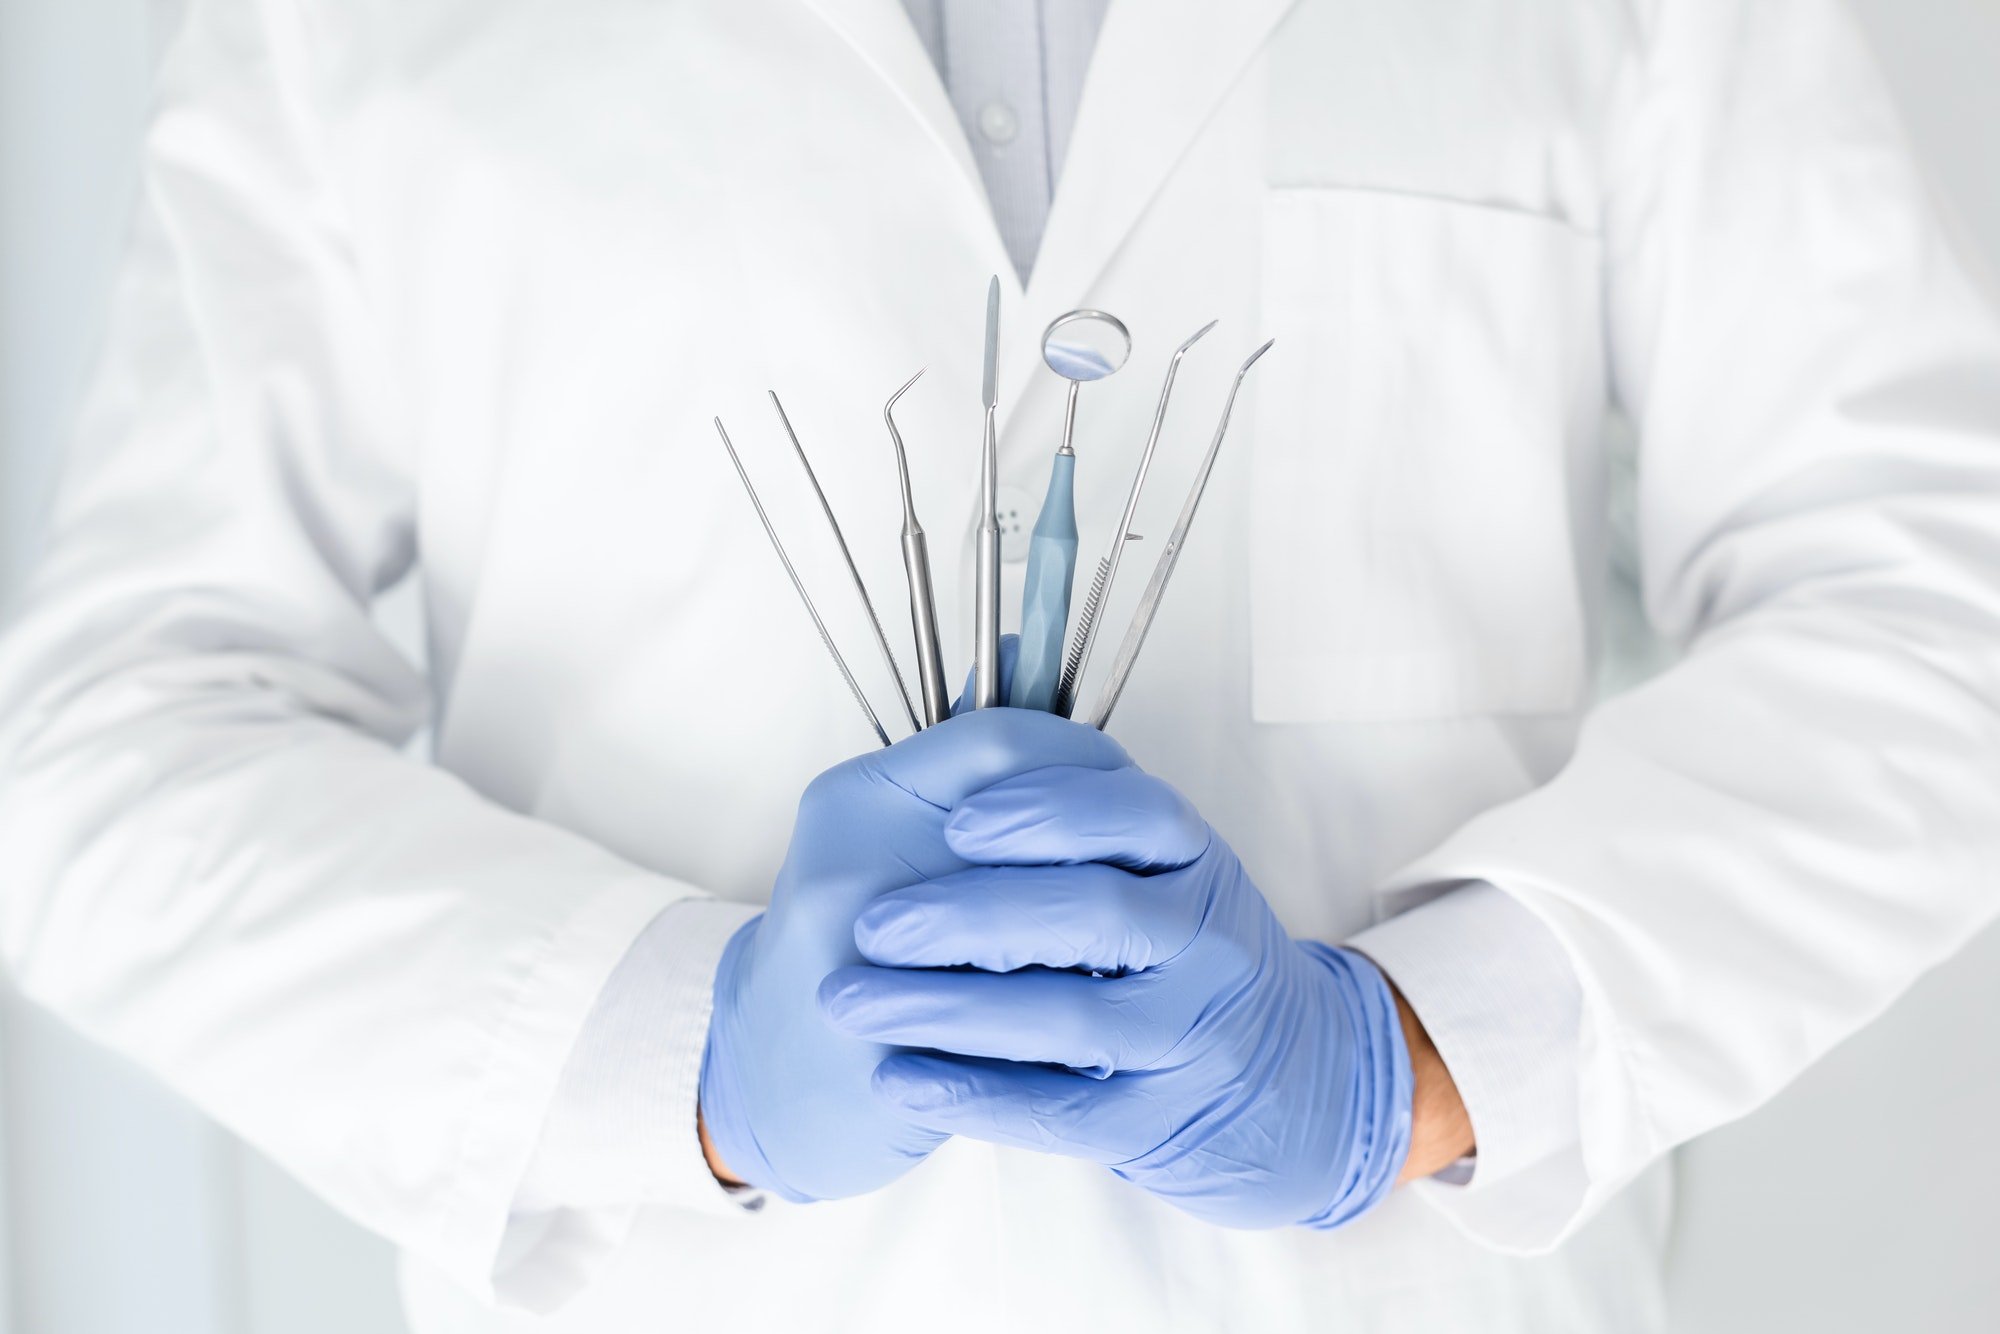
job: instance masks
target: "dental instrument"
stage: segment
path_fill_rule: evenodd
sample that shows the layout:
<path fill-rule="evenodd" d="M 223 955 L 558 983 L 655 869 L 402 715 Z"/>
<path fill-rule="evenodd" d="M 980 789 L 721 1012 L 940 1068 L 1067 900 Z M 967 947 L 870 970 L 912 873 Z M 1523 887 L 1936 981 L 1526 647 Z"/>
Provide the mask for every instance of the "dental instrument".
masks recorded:
<path fill-rule="evenodd" d="M 720 419 L 716 416 L 714 423 L 769 539 L 795 589 L 798 593 L 823 643 L 884 748 L 892 744 L 878 718 L 832 639 L 786 552 Z"/>
<path fill-rule="evenodd" d="M 1000 705 L 999 620 L 999 573 L 1000 539 L 997 508 L 997 433 L 996 428 L 998 340 L 999 334 L 999 286 L 996 274 L 990 279 L 987 300 L 982 396 L 984 412 L 979 524 L 976 537 L 975 637 L 973 707 L 978 710 Z"/>
<path fill-rule="evenodd" d="M 1103 731 L 1119 699 L 1181 553 L 1226 432 L 1238 392 L 1250 369 L 1276 340 L 1267 340 L 1250 355 L 1236 374 L 1213 437 L 1183 507 L 1156 565 L 1106 680 L 1089 725 Z"/>
<path fill-rule="evenodd" d="M 1105 556 L 1099 562 L 1084 607 L 1080 614 L 1057 691 L 1055 711 L 1068 718 L 1073 713 L 1076 690 L 1091 653 L 1098 620 L 1112 587 L 1125 543 L 1140 539 L 1131 530 L 1146 475 L 1157 445 L 1180 362 L 1188 350 L 1219 323 L 1213 319 L 1188 338 L 1171 357 L 1153 419 L 1121 518 Z"/>
<path fill-rule="evenodd" d="M 921 729 L 908 689 L 864 582 L 839 525 L 799 439 L 775 390 L 769 390 L 769 397 L 812 488 L 836 541 L 868 618 L 881 654 L 892 676 L 913 732 Z"/>
<path fill-rule="evenodd" d="M 1054 711 L 1061 676 L 1078 545 L 1073 493 L 1075 456 L 1072 442 L 1079 385 L 1107 377 L 1121 368 L 1129 356 L 1132 341 L 1125 325 L 1115 317 L 1097 310 L 1075 310 L 1056 318 L 1044 332 L 1043 359 L 1049 368 L 1070 381 L 1060 443 L 1054 459 L 1046 497 L 1032 533 L 1023 594 L 1020 647 L 1009 702 L 1014 707 Z"/>
<path fill-rule="evenodd" d="M 951 707 L 942 660 L 935 601 L 925 534 L 916 517 L 905 447 L 892 415 L 895 404 L 925 373 L 921 369 L 890 397 L 882 413 L 895 449 L 903 504 L 901 543 L 909 589 L 911 615 L 926 726 L 936 725 L 950 716 Z"/>

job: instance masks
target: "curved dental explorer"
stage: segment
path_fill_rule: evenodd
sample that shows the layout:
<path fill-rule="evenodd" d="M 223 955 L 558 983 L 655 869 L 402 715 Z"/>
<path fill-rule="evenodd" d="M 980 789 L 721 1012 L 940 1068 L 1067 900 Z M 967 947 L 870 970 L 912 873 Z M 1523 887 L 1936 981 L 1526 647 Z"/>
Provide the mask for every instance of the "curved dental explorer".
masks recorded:
<path fill-rule="evenodd" d="M 1130 356 L 1130 333 L 1119 319 L 1099 310 L 1075 310 L 1056 318 L 1043 333 L 1043 359 L 1048 368 L 1069 381 L 1060 445 L 1053 460 L 1047 493 L 1031 536 L 1024 584 L 1019 652 L 1008 702 L 1014 707 L 1053 711 L 1062 672 L 1078 545 L 1074 500 L 1075 456 L 1073 442 L 1077 399 L 1081 384 L 1105 378 L 1119 370 Z"/>
<path fill-rule="evenodd" d="M 1146 475 L 1157 445 L 1180 362 L 1188 350 L 1219 323 L 1213 319 L 1188 338 L 1171 356 L 1153 419 L 1121 518 L 1105 556 L 1099 561 L 1085 605 L 1080 614 L 1058 688 L 1055 711 L 1068 718 L 1073 713 L 1076 690 L 1091 653 L 1099 616 L 1110 593 L 1125 543 L 1140 539 L 1131 530 Z"/>
<path fill-rule="evenodd" d="M 891 743 L 878 718 L 834 643 L 786 552 L 719 417 L 714 424 L 770 541 L 822 640 L 857 703 L 883 746 L 888 747 Z"/>
<path fill-rule="evenodd" d="M 907 688 L 867 589 L 839 525 L 806 454 L 775 391 L 771 389 L 768 394 L 793 448 L 817 498 L 849 571 L 856 591 L 867 615 L 882 657 L 890 671 L 913 732 L 922 729 Z"/>
<path fill-rule="evenodd" d="M 999 651 L 999 574 L 1000 536 L 997 511 L 997 366 L 999 327 L 999 287 L 997 275 L 990 278 L 987 301 L 982 391 L 984 414 L 979 522 L 976 536 L 975 637 L 973 707 L 982 709 L 1001 705 Z"/>
<path fill-rule="evenodd" d="M 1120 697 L 1178 561 L 1229 424 L 1236 396 L 1249 370 L 1274 343 L 1274 339 L 1264 342 L 1246 359 L 1235 376 L 1214 435 L 1179 516 L 1160 555 L 1098 699 L 1090 725 L 1103 731 Z"/>
<path fill-rule="evenodd" d="M 950 716 L 950 700 L 945 682 L 932 580 L 925 535 L 916 517 L 904 443 L 892 417 L 895 404 L 924 373 L 922 369 L 894 393 L 884 406 L 883 417 L 896 452 L 904 515 L 901 543 L 909 588 L 911 615 L 926 726 L 935 725 Z"/>

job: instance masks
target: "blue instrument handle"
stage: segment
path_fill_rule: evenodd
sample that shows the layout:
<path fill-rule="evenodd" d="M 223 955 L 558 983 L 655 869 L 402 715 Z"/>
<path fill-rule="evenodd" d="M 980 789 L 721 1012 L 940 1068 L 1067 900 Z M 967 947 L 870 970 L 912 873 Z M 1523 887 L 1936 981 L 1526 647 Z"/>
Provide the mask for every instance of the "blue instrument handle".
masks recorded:
<path fill-rule="evenodd" d="M 1078 543 L 1073 494 L 1074 454 L 1058 454 L 1054 459 L 1048 491 L 1031 537 L 1023 600 L 1020 650 L 1009 699 L 1011 707 L 1053 711 L 1062 668 Z"/>

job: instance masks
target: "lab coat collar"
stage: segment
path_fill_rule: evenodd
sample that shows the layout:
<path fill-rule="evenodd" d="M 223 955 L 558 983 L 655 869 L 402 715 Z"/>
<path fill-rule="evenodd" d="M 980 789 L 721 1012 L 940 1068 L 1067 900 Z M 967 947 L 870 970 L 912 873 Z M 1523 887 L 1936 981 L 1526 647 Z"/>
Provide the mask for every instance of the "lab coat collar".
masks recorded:
<path fill-rule="evenodd" d="M 1031 304 L 1083 305 L 1091 288 L 1232 85 L 1295 0 L 1113 0 L 1089 68 L 1076 124 L 1028 291 Z"/>
<path fill-rule="evenodd" d="M 1024 292 L 1008 260 L 968 141 L 928 54 L 898 0 L 806 0 L 896 92 L 980 201 L 991 228 L 990 247 L 1009 309 L 1042 320 L 1088 302 L 1092 287 L 1224 96 L 1296 0 L 1112 0 L 1096 45 L 1072 137 L 1037 258 Z M 1025 384 L 1039 362 L 1039 325 L 1030 337 L 1007 335 L 1003 348 L 1002 385 Z M 1020 399 L 1002 391 L 1002 426 Z"/>
<path fill-rule="evenodd" d="M 802 0 L 806 7 L 816 12 L 898 96 L 952 166 L 961 182 L 977 195 L 990 221 L 992 212 L 975 159 L 938 72 L 914 28 L 900 0 Z M 994 223 L 991 238 L 1003 284 L 1019 294 L 1020 288 L 1011 265 L 1005 262 L 1005 246 Z"/>

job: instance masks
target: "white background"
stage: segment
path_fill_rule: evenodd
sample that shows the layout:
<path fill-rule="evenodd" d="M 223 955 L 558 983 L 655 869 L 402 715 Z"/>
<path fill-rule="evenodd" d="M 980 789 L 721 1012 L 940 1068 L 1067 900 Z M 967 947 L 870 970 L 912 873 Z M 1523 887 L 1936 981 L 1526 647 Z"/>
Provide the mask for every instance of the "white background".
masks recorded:
<path fill-rule="evenodd" d="M 1991 1334 L 2000 1321 L 2000 936 L 1993 931 L 1765 1110 L 1704 1140 L 1681 1156 L 1682 1209 L 1672 1254 L 1677 1322 L 1684 1334 L 1791 1329 L 1840 1334 L 1906 1329 L 1936 1334 Z M 82 1044 L 46 1017 L 10 1000 L 0 1006 L 0 1126 L 5 1138 L 0 1334 L 394 1334 L 399 1330 L 390 1254 L 132 1069 Z M 169 0 L 0 0 L 0 592 L 17 582 L 99 331 L 106 288 L 122 239 L 152 47 L 169 23 Z M 1857 0 L 1941 189 L 1994 273 L 2000 261 L 2000 0 Z"/>

